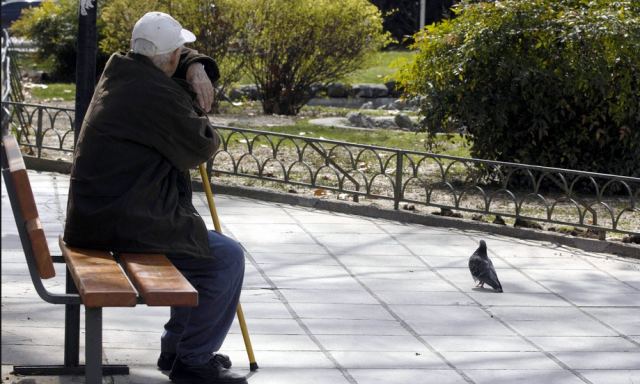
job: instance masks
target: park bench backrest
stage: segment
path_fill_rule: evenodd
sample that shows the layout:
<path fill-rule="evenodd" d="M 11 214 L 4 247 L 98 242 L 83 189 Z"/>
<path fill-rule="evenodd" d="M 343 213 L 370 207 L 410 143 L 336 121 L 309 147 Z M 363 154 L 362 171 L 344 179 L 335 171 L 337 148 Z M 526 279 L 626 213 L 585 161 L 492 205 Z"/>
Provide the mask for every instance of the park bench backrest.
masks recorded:
<path fill-rule="evenodd" d="M 55 273 L 53 262 L 39 216 L 23 158 L 17 141 L 12 135 L 8 134 L 2 136 L 3 160 L 3 177 L 11 177 L 11 181 L 14 191 L 7 190 L 12 206 L 16 206 L 19 211 L 19 215 L 16 215 L 16 224 L 22 227 L 23 231 L 18 228 L 24 245 L 25 240 L 30 244 L 32 256 L 35 260 L 35 264 L 40 278 L 47 279 L 54 277 Z M 23 233 L 25 233 L 28 239 L 22 239 Z"/>

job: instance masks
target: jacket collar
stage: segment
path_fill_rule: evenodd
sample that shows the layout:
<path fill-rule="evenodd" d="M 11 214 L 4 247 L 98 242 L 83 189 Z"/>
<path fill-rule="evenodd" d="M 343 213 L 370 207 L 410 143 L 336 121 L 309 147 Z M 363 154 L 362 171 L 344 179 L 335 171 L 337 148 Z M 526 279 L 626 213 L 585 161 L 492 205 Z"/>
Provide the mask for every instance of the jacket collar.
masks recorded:
<path fill-rule="evenodd" d="M 146 65 L 161 73 L 166 76 L 166 75 L 160 68 L 156 67 L 154 63 L 147 56 L 135 53 L 132 51 L 128 51 L 125 56 L 128 58 L 136 61 Z"/>

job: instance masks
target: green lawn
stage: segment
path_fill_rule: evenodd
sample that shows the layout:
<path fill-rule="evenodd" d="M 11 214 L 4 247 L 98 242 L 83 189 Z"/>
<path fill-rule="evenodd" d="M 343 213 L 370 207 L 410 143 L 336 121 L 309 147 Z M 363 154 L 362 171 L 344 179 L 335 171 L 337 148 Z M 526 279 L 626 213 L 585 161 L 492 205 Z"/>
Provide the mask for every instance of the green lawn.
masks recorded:
<path fill-rule="evenodd" d="M 414 52 L 404 50 L 402 51 L 382 51 L 375 54 L 370 58 L 363 68 L 354 72 L 346 77 L 343 81 L 350 84 L 365 83 L 384 83 L 387 76 L 391 77 L 396 71 L 395 64 L 398 62 L 409 60 L 414 56 Z M 239 84 L 249 84 L 253 82 L 250 77 L 246 75 L 239 80 Z"/>
<path fill-rule="evenodd" d="M 70 101 L 75 99 L 75 95 L 76 89 L 75 84 L 71 83 L 52 83 L 50 84 L 43 84 L 43 86 L 36 85 L 28 91 L 32 92 L 32 97 L 36 99 L 40 102 L 51 100 L 59 100 Z"/>
<path fill-rule="evenodd" d="M 405 51 L 383 51 L 376 54 L 370 59 L 365 68 L 358 70 L 345 78 L 345 82 L 353 84 L 360 83 L 384 83 L 386 78 L 391 79 L 397 70 L 397 63 L 409 61 L 414 56 L 415 52 Z"/>

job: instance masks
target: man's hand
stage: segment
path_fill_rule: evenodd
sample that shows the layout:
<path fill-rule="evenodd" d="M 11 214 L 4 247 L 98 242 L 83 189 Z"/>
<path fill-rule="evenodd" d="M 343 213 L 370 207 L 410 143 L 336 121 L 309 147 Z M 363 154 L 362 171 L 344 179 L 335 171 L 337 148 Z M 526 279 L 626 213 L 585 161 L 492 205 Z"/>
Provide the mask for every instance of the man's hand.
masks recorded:
<path fill-rule="evenodd" d="M 201 108 L 206 112 L 210 112 L 214 99 L 214 89 L 210 80 L 205 71 L 204 66 L 202 63 L 197 62 L 190 65 L 187 70 L 186 77 L 187 82 L 190 84 L 197 96 L 197 100 Z"/>

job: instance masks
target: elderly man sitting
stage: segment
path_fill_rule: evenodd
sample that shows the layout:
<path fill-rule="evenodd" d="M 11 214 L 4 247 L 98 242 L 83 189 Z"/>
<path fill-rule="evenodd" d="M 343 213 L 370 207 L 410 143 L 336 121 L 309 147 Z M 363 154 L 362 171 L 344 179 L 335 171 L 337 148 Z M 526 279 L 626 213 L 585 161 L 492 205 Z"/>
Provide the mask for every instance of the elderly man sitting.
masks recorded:
<path fill-rule="evenodd" d="M 173 307 L 161 339 L 160 369 L 171 370 L 169 377 L 173 383 L 191 384 L 246 383 L 246 378 L 227 369 L 231 363 L 225 355 L 217 355 L 235 316 L 244 276 L 244 253 L 236 241 L 208 229 L 193 205 L 189 170 L 210 158 L 219 145 L 219 137 L 205 115 L 213 101 L 213 83 L 220 74 L 214 60 L 182 46 L 195 40 L 195 36 L 169 15 L 161 12 L 149 12 L 137 21 L 132 33 L 131 50 L 128 54 L 115 53 L 108 62 L 97 86 L 82 126 L 76 149 L 72 171 L 64 239 L 69 245 L 123 252 L 161 253 L 166 255 L 199 292 L 199 305 L 193 308 Z"/>

